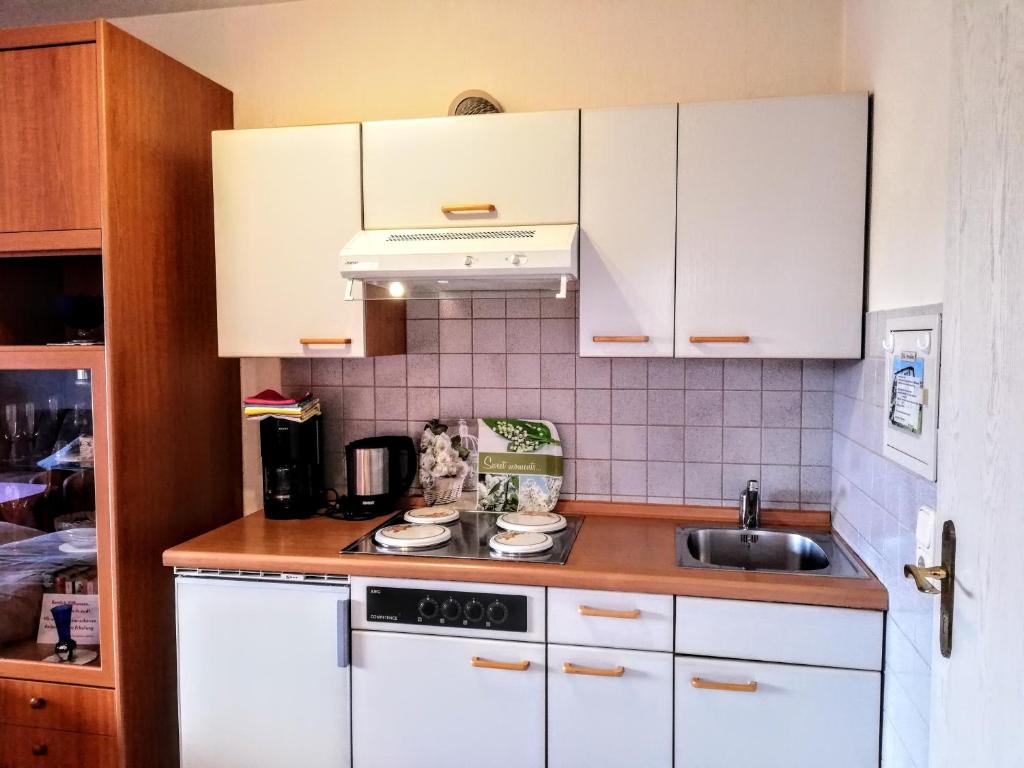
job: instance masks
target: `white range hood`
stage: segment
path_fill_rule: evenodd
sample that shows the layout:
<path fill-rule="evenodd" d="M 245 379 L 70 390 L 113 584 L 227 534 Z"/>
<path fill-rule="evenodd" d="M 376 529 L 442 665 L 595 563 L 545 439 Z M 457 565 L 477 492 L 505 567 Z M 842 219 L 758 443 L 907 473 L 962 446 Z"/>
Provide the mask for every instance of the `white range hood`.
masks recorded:
<path fill-rule="evenodd" d="M 340 272 L 349 282 L 346 298 L 352 298 L 351 280 L 389 287 L 390 295 L 415 297 L 434 296 L 450 291 L 471 290 L 551 290 L 563 296 L 567 282 L 578 278 L 578 224 L 551 224 L 532 226 L 504 226 L 419 229 L 362 230 L 341 251 Z"/>

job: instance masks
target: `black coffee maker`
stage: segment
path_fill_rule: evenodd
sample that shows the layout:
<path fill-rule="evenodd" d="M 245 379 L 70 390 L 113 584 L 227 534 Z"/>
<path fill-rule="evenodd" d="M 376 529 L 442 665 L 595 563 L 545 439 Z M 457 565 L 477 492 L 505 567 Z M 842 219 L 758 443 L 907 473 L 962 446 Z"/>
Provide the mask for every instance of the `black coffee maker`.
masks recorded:
<path fill-rule="evenodd" d="M 261 450 L 263 468 L 264 512 L 268 519 L 291 519 L 309 517 L 323 505 L 324 491 L 323 445 L 321 416 L 317 415 L 301 423 L 275 418 L 266 418 L 260 422 Z"/>
<path fill-rule="evenodd" d="M 376 436 L 353 441 L 346 446 L 347 496 L 342 502 L 342 515 L 348 519 L 366 519 L 393 512 L 400 497 L 408 491 L 415 476 L 418 458 L 415 443 L 408 436 Z"/>

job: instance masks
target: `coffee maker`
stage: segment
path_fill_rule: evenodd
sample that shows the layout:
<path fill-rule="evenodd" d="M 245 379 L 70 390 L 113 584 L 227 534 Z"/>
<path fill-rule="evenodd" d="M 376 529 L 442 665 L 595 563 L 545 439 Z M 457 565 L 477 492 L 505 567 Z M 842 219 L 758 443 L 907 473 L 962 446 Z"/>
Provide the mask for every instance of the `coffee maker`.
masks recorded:
<path fill-rule="evenodd" d="M 367 519 L 392 512 L 399 498 L 409 490 L 417 468 L 417 454 L 415 444 L 408 436 L 378 436 L 353 441 L 346 446 L 347 496 L 341 505 L 344 518 L 356 520 Z"/>
<path fill-rule="evenodd" d="M 323 445 L 321 416 L 316 415 L 301 423 L 271 417 L 260 421 L 261 450 L 263 469 L 263 499 L 265 516 L 271 519 L 291 519 L 309 517 L 322 506 L 324 499 Z"/>

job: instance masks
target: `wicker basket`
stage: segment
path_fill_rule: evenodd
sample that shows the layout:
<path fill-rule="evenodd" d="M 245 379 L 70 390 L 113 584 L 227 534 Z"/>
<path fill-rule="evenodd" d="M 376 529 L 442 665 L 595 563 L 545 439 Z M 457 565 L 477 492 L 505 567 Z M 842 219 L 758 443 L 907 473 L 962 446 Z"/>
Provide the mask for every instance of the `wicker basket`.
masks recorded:
<path fill-rule="evenodd" d="M 435 478 L 429 487 L 424 486 L 423 491 L 424 498 L 428 506 L 453 503 L 459 500 L 462 494 L 465 477 L 449 477 Z"/>

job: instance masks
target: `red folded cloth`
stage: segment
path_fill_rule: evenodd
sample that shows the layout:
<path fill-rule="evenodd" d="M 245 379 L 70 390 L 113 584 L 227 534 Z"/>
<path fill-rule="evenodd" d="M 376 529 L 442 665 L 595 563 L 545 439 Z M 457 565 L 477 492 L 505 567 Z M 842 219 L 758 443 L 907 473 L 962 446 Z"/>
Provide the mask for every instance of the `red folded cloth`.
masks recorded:
<path fill-rule="evenodd" d="M 270 389 L 266 389 L 255 395 L 244 399 L 244 405 L 251 405 L 282 406 L 297 405 L 311 398 L 311 393 L 307 392 L 300 397 L 296 398 L 287 398 L 275 390 Z"/>

